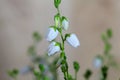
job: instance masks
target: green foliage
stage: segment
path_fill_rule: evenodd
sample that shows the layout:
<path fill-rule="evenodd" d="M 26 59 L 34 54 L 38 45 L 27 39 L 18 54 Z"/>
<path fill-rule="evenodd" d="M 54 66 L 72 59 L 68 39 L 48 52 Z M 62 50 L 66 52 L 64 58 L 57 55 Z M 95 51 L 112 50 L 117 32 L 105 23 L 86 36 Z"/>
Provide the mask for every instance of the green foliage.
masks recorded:
<path fill-rule="evenodd" d="M 112 29 L 108 29 L 107 32 L 108 39 L 109 38 L 111 38 L 113 34 L 112 31 Z"/>
<path fill-rule="evenodd" d="M 73 63 L 74 69 L 77 73 L 78 72 L 80 68 L 80 66 L 78 62 L 74 61 Z"/>
<path fill-rule="evenodd" d="M 112 49 L 112 45 L 109 43 L 105 43 L 104 49 L 104 53 L 110 53 L 108 52 Z"/>
<path fill-rule="evenodd" d="M 45 70 L 45 66 L 43 64 L 39 64 L 39 68 L 41 72 L 44 72 Z"/>
<path fill-rule="evenodd" d="M 71 34 L 65 34 L 65 39 L 64 40 L 68 39 L 66 38 L 71 36 L 69 35 Z"/>
<path fill-rule="evenodd" d="M 41 36 L 38 32 L 34 32 L 33 35 L 33 39 L 37 42 L 41 41 L 42 37 Z"/>
<path fill-rule="evenodd" d="M 13 69 L 13 70 L 8 71 L 8 75 L 12 78 L 16 79 L 17 75 L 18 77 L 19 71 L 17 69 Z"/>
<path fill-rule="evenodd" d="M 92 72 L 92 71 L 88 69 L 88 71 L 87 69 L 84 75 L 84 78 L 87 80 L 89 80 L 90 76 L 91 78 Z"/>
<path fill-rule="evenodd" d="M 108 71 L 108 67 L 107 66 L 103 66 L 101 69 L 102 76 L 101 80 L 106 80 L 107 79 Z"/>
<path fill-rule="evenodd" d="M 54 5 L 57 9 L 58 8 L 61 2 L 61 0 L 54 0 Z"/>
<path fill-rule="evenodd" d="M 31 55 L 35 55 L 36 54 L 35 47 L 36 46 L 30 46 L 28 49 L 28 53 Z"/>
<path fill-rule="evenodd" d="M 74 80 L 72 76 L 69 74 L 68 76 L 68 80 Z"/>

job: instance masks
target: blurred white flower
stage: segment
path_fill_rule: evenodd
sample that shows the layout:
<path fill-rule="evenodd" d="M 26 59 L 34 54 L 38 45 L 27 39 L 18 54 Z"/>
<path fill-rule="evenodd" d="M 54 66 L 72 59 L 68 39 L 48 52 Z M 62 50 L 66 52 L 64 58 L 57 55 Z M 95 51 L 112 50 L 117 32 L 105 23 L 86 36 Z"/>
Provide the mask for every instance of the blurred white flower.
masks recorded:
<path fill-rule="evenodd" d="M 31 68 L 28 66 L 23 67 L 20 71 L 20 74 L 25 74 L 31 71 Z"/>
<path fill-rule="evenodd" d="M 56 53 L 60 51 L 60 45 L 59 45 L 55 42 L 53 42 L 49 45 L 48 50 L 48 56 L 54 55 Z"/>
<path fill-rule="evenodd" d="M 64 30 L 67 30 L 69 26 L 69 23 L 67 19 L 65 17 L 62 21 L 62 25 Z"/>
<path fill-rule="evenodd" d="M 100 68 L 102 66 L 102 62 L 103 62 L 101 58 L 100 57 L 96 57 L 93 63 L 94 67 L 96 68 Z"/>
<path fill-rule="evenodd" d="M 55 31 L 54 27 L 50 27 L 48 30 L 47 39 L 47 41 L 51 41 L 55 39 L 56 38 L 58 34 L 58 30 L 56 29 Z"/>
<path fill-rule="evenodd" d="M 66 39 L 68 43 L 72 46 L 76 48 L 76 47 L 80 46 L 80 43 L 76 35 L 77 34 L 69 34 L 71 35 L 66 38 Z"/>

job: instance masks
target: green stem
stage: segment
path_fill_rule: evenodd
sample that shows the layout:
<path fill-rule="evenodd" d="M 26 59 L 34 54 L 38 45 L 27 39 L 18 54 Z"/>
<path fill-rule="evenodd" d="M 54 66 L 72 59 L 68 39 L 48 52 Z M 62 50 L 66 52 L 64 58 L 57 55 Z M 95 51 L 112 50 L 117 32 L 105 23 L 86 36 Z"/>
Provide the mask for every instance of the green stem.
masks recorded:
<path fill-rule="evenodd" d="M 65 62 L 66 62 L 65 66 L 67 70 L 68 71 L 64 72 L 64 75 L 65 79 L 69 80 L 68 79 L 69 74 L 68 70 L 68 66 L 66 58 L 67 60 L 67 58 L 65 54 L 64 47 L 64 39 L 62 33 L 63 32 L 60 32 L 62 41 L 62 45 L 61 43 L 62 47 L 62 52 L 64 52 L 64 56 L 66 57 Z"/>
<path fill-rule="evenodd" d="M 68 68 L 67 59 L 66 61 L 67 58 L 65 54 L 64 47 L 64 43 L 65 41 L 62 33 L 62 29 L 61 31 L 59 31 L 61 38 L 62 42 L 61 43 L 61 50 L 64 54 L 64 57 L 66 57 L 66 59 L 62 58 L 65 60 L 65 63 L 61 65 L 65 65 L 65 67 L 66 71 L 64 72 L 63 72 L 65 80 L 68 80 L 69 75 Z M 57 10 L 60 16 L 60 11 L 58 6 Z M 60 19 L 60 28 L 62 28 L 62 23 Z"/>
<path fill-rule="evenodd" d="M 59 8 L 57 8 L 57 11 L 60 15 L 60 11 Z"/>
<path fill-rule="evenodd" d="M 75 70 L 75 80 L 77 80 L 77 72 Z"/>

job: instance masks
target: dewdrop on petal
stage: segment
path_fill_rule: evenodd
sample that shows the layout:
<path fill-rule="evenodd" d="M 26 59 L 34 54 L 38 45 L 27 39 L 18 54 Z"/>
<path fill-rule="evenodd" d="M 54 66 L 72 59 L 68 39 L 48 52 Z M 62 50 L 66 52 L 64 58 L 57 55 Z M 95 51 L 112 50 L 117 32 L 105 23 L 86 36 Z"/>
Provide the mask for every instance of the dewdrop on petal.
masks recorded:
<path fill-rule="evenodd" d="M 55 42 L 53 42 L 49 45 L 48 50 L 48 56 L 54 55 L 56 53 L 60 51 L 60 45 L 55 45 L 58 43 Z"/>
<path fill-rule="evenodd" d="M 55 39 L 56 38 L 58 34 L 58 30 L 56 29 L 55 31 L 54 27 L 50 27 L 48 30 L 47 39 L 47 41 L 51 41 Z"/>
<path fill-rule="evenodd" d="M 72 46 L 76 48 L 76 47 L 80 46 L 80 43 L 76 35 L 77 34 L 69 34 L 71 35 L 66 38 L 66 39 L 68 43 Z"/>

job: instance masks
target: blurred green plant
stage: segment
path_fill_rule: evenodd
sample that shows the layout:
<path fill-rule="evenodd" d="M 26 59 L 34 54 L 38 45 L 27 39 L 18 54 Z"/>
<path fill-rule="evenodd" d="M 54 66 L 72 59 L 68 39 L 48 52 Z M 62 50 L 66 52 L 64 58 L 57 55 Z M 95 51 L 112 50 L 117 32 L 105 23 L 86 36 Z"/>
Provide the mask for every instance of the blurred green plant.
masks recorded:
<path fill-rule="evenodd" d="M 67 58 L 65 50 L 65 42 L 67 42 L 72 46 L 76 48 L 76 47 L 80 46 L 80 44 L 79 40 L 76 35 L 77 34 L 72 33 L 68 33 L 66 34 L 62 31 L 67 31 L 69 27 L 69 23 L 67 17 L 66 17 L 62 15 L 59 7 L 62 1 L 60 0 L 54 0 L 54 7 L 56 8 L 57 12 L 55 16 L 54 15 L 54 20 L 55 24 L 54 24 L 48 28 L 47 41 L 51 42 L 50 43 L 49 47 L 48 48 L 48 56 L 51 56 L 57 53 L 60 53 L 60 56 L 58 61 L 56 65 L 58 69 L 60 67 L 62 74 L 63 72 L 64 80 L 77 80 L 77 74 L 79 70 L 79 66 L 80 67 L 78 62 L 75 61 L 73 64 L 75 72 L 75 76 L 73 79 L 73 77 L 69 71 L 69 65 L 67 61 Z M 60 40 L 55 40 L 57 37 L 59 33 L 60 35 Z"/>
<path fill-rule="evenodd" d="M 58 59 L 58 57 L 54 57 L 54 58 L 51 63 L 49 58 L 46 54 L 44 55 L 37 55 L 37 49 L 36 51 L 37 45 L 42 39 L 41 35 L 37 32 L 37 31 L 33 33 L 32 38 L 33 36 L 33 41 L 34 41 L 32 45 L 28 48 L 28 54 L 30 58 L 31 62 L 30 65 L 26 65 L 26 66 L 19 70 L 17 69 L 10 70 L 8 71 L 8 75 L 15 80 L 17 80 L 17 76 L 20 75 L 24 74 L 31 73 L 33 74 L 35 79 L 33 80 L 57 80 L 58 78 L 58 73 L 57 73 L 55 64 L 57 63 Z M 37 66 L 39 67 L 36 67 Z"/>
<path fill-rule="evenodd" d="M 12 69 L 14 70 L 9 70 L 8 73 L 9 76 L 15 80 L 17 80 L 17 75 L 18 77 L 19 71 L 16 69 Z"/>
<path fill-rule="evenodd" d="M 108 76 L 108 72 L 110 67 L 113 67 L 118 68 L 118 65 L 114 58 L 113 53 L 112 55 L 110 51 L 112 50 L 112 43 L 111 45 L 110 41 L 113 35 L 112 29 L 108 29 L 105 33 L 102 34 L 101 38 L 104 44 L 104 52 L 102 53 L 105 53 L 101 55 L 97 55 L 96 58 L 95 66 L 98 67 L 100 67 L 100 80 L 107 80 Z"/>
<path fill-rule="evenodd" d="M 84 76 L 85 80 L 89 80 L 92 74 L 92 71 L 89 69 L 87 69 L 83 76 Z"/>

